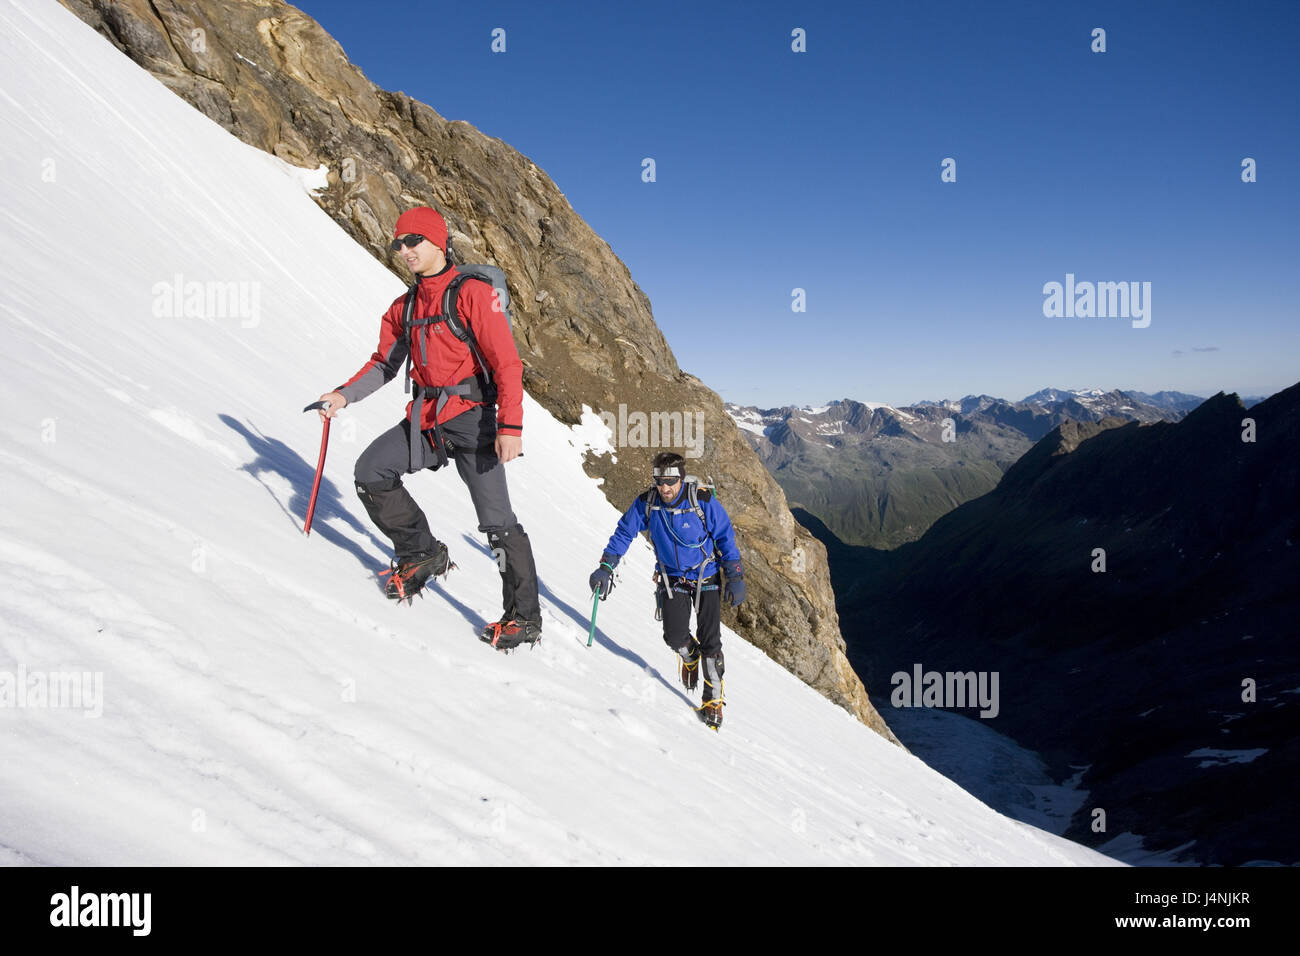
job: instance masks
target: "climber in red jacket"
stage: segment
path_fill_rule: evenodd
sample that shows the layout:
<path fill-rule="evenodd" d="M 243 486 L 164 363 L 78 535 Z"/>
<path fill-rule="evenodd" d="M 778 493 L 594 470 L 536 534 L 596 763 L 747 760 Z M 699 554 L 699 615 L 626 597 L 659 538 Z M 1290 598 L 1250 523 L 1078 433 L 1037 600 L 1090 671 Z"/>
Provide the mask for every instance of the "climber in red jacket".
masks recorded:
<path fill-rule="evenodd" d="M 425 515 L 403 485 L 400 476 L 428 467 L 435 470 L 453 460 L 470 493 L 482 531 L 497 558 L 503 582 L 503 617 L 483 630 L 481 637 L 503 651 L 537 640 L 542 632 L 538 588 L 531 543 L 512 510 L 503 465 L 522 453 L 522 367 L 506 315 L 490 282 L 464 278 L 448 259 L 446 220 L 429 206 L 404 211 L 395 224 L 393 250 L 400 253 L 415 278 L 416 295 L 408 310 L 408 292 L 394 301 L 382 318 L 378 348 L 367 363 L 343 385 L 321 396 L 323 417 L 332 417 L 346 405 L 363 399 L 396 376 L 409 356 L 413 395 L 404 420 L 383 433 L 358 457 L 354 473 L 357 492 L 373 521 L 393 541 L 395 556 L 386 589 L 389 598 L 409 601 L 432 576 L 445 574 L 452 566 L 446 545 L 432 535 Z M 456 279 L 455 316 L 467 330 L 466 341 L 457 336 L 442 313 L 444 292 Z"/>

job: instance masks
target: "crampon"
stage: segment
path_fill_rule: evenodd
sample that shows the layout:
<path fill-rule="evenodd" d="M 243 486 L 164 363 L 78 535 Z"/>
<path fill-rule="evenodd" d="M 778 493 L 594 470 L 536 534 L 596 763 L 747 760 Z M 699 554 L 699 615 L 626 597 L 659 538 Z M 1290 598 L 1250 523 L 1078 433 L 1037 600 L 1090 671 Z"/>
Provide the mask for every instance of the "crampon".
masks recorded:
<path fill-rule="evenodd" d="M 394 561 L 389 570 L 380 572 L 381 577 L 388 577 L 385 587 L 386 596 L 390 599 L 409 604 L 417 594 L 422 595 L 423 589 L 430 577 L 444 576 L 458 566 L 450 560 L 446 546 L 440 542 L 433 553 Z"/>
<path fill-rule="evenodd" d="M 541 626 L 539 622 L 509 618 L 489 624 L 480 631 L 480 640 L 503 652 L 509 652 L 524 644 L 534 645 L 541 639 Z"/>

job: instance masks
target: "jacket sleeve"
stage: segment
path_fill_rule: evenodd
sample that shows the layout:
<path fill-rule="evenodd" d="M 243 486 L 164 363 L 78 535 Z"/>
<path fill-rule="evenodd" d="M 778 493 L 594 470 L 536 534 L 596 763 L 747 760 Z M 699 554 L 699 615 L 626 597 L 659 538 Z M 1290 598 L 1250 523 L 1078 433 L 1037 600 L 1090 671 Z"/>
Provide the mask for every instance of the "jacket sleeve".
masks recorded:
<path fill-rule="evenodd" d="M 404 299 L 400 297 L 389 309 L 382 318 L 379 343 L 376 351 L 362 368 L 343 385 L 335 389 L 345 396 L 348 404 L 361 401 L 393 378 L 400 372 L 409 352 L 409 343 L 401 328 Z"/>
<path fill-rule="evenodd" d="M 497 428 L 501 433 L 521 436 L 523 423 L 522 404 L 522 364 L 505 313 L 497 307 L 497 298 L 490 284 L 482 281 L 466 281 L 458 292 L 457 311 L 470 325 L 484 359 L 489 366 L 497 391 Z"/>
<path fill-rule="evenodd" d="M 603 552 L 621 558 L 627 551 L 635 537 L 646 528 L 644 496 L 639 496 L 621 518 L 614 532 L 606 546 Z"/>
<path fill-rule="evenodd" d="M 722 557 L 722 561 L 741 561 L 741 557 L 736 544 L 732 524 L 728 514 L 715 498 L 711 498 L 705 505 L 705 514 L 708 521 L 708 531 Z"/>

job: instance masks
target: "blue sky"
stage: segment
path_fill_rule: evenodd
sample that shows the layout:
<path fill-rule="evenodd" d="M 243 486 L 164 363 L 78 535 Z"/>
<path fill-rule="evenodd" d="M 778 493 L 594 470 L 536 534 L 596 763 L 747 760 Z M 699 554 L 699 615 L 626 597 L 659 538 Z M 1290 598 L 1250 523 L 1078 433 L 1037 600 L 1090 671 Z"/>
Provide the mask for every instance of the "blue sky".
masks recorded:
<path fill-rule="evenodd" d="M 459 5 L 307 0 L 297 5 L 322 23 L 373 82 L 408 94 L 509 143 L 548 172 L 578 212 L 626 263 L 647 296 L 680 364 L 731 401 L 768 406 L 847 397 L 900 404 L 982 392 L 1016 400 L 1044 386 L 1269 394 L 1300 380 L 1300 130 L 1300 2 L 993 3 L 903 2 L 880 8 L 845 4 L 489 3 Z M 1075 281 L 1151 283 L 1150 326 L 1134 329 L 1129 318 L 1045 318 L 1043 285 Z M 1241 162 L 1257 162 L 1257 182 L 1242 183 Z M 939 178 L 945 157 L 956 161 L 956 183 Z M 1094 27 L 1105 29 L 1106 52 L 1092 52 Z M 493 29 L 505 29 L 505 53 L 491 51 Z M 806 31 L 806 53 L 791 50 L 795 28 Z M 806 312 L 791 311 L 795 288 L 804 289 Z M 655 160 L 655 182 L 641 180 L 646 157 Z"/>

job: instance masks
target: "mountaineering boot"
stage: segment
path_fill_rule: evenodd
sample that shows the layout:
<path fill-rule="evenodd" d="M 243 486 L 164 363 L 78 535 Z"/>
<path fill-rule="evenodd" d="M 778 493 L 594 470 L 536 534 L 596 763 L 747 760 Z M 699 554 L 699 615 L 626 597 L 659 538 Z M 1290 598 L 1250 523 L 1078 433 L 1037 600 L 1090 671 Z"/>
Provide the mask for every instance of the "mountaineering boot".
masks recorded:
<path fill-rule="evenodd" d="M 450 561 L 447 546 L 441 542 L 436 542 L 432 553 L 396 559 L 388 572 L 381 572 L 381 576 L 388 575 L 385 591 L 387 597 L 394 600 L 410 602 L 416 594 L 420 594 L 429 578 L 445 574 L 457 565 Z"/>
<path fill-rule="evenodd" d="M 723 682 L 724 662 L 720 652 L 716 657 L 704 657 L 701 663 L 703 671 L 704 685 L 701 707 L 697 709 L 701 720 L 715 731 L 719 729 L 722 722 L 723 692 L 724 686 Z"/>
<path fill-rule="evenodd" d="M 504 618 L 499 621 L 488 625 L 480 632 L 480 639 L 501 651 L 508 652 L 524 644 L 534 645 L 541 639 L 541 621 L 525 620 L 518 620 L 511 618 Z"/>
<path fill-rule="evenodd" d="M 698 685 L 700 654 L 698 644 L 693 637 L 686 647 L 675 650 L 679 657 L 679 676 L 686 691 L 694 691 Z"/>

